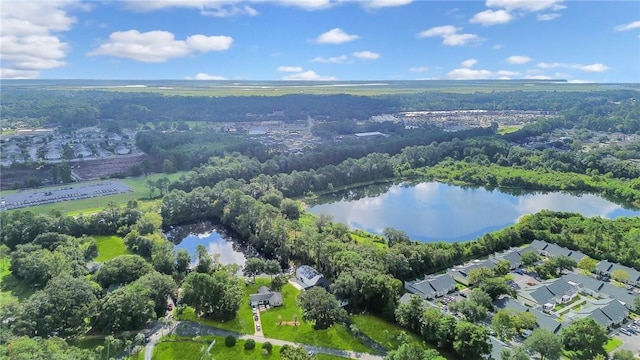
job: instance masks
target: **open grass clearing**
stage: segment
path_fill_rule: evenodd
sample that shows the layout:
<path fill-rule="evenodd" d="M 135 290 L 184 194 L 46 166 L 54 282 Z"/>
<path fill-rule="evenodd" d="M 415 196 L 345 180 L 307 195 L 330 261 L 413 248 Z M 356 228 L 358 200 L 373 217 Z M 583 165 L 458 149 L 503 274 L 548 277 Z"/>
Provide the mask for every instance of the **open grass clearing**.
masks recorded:
<path fill-rule="evenodd" d="M 623 341 L 618 338 L 614 337 L 610 339 L 609 340 L 604 346 L 604 348 L 606 352 L 610 352 L 619 347 L 622 345 Z"/>
<path fill-rule="evenodd" d="M 96 241 L 96 244 L 98 248 L 98 255 L 95 259 L 95 261 L 101 262 L 109 260 L 118 256 L 132 253 L 126 248 L 122 238 L 118 236 L 93 236 Z"/>
<path fill-rule="evenodd" d="M 13 276 L 9 268 L 10 266 L 10 260 L 9 256 L 0 257 L 0 303 L 5 303 L 13 298 L 21 301 L 29 297 L 35 292 L 35 288 L 28 287 L 19 280 Z"/>
<path fill-rule="evenodd" d="M 361 352 L 372 352 L 372 350 L 350 334 L 348 330 L 342 325 L 335 324 L 328 329 L 322 330 L 315 330 L 312 323 L 303 320 L 302 316 L 302 312 L 297 303 L 297 298 L 300 292 L 290 284 L 286 283 L 281 290 L 283 298 L 283 306 L 273 308 L 261 313 L 261 322 L 264 335 L 266 337 L 331 348 L 356 351 Z M 298 322 L 299 326 L 283 325 L 284 322 L 294 322 L 294 320 Z"/>
<path fill-rule="evenodd" d="M 184 320 L 194 321 L 217 328 L 233 331 L 246 334 L 254 334 L 254 324 L 252 312 L 249 302 L 249 295 L 257 292 L 258 287 L 264 285 L 269 286 L 270 279 L 266 278 L 256 278 L 256 283 L 245 285 L 242 281 L 243 293 L 242 302 L 235 318 L 224 322 L 208 318 L 197 317 L 193 308 L 189 307 L 185 308 L 182 314 L 176 315 L 177 319 Z"/>
<path fill-rule="evenodd" d="M 169 336 L 154 346 L 153 358 L 155 360 L 194 359 L 214 359 L 219 360 L 256 359 L 280 359 L 279 350 L 280 346 L 273 346 L 271 354 L 263 355 L 261 350 L 262 344 L 256 342 L 256 347 L 251 350 L 244 350 L 245 340 L 238 340 L 234 347 L 226 347 L 224 337 L 209 336 L 205 336 L 194 338 L 174 336 Z M 211 348 L 207 356 L 207 350 L 214 339 L 215 343 Z"/>
<path fill-rule="evenodd" d="M 409 332 L 397 325 L 373 315 L 365 314 L 361 315 L 355 315 L 350 317 L 351 320 L 361 332 L 384 347 L 389 350 L 395 349 L 402 344 L 397 339 L 400 334 L 404 332 L 408 335 L 411 342 L 419 345 L 426 346 L 423 340 L 418 336 Z"/>

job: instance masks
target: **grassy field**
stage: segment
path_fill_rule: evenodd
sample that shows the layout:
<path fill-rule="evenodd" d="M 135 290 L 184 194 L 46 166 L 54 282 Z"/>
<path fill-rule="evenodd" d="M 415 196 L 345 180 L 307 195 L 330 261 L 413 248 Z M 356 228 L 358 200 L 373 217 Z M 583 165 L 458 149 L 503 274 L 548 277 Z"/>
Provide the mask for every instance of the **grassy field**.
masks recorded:
<path fill-rule="evenodd" d="M 622 345 L 622 340 L 621 340 L 617 338 L 611 338 L 604 346 L 604 348 L 606 352 L 610 352 Z"/>
<path fill-rule="evenodd" d="M 338 349 L 351 350 L 363 352 L 371 352 L 372 350 L 362 343 L 348 332 L 344 326 L 340 325 L 334 325 L 328 329 L 322 330 L 317 330 L 313 329 L 313 324 L 302 319 L 302 312 L 297 303 L 297 298 L 300 292 L 290 284 L 286 284 L 281 291 L 283 298 L 284 305 L 261 313 L 261 320 L 264 336 L 274 338 L 308 344 L 321 346 Z M 278 325 L 278 323 L 285 322 L 293 322 L 295 317 L 299 323 L 299 326 L 285 325 Z"/>
<path fill-rule="evenodd" d="M 101 262 L 109 260 L 118 256 L 131 253 L 125 246 L 123 239 L 117 236 L 94 236 L 98 249 L 98 255 L 95 260 L 96 261 Z"/>
<path fill-rule="evenodd" d="M 36 291 L 35 289 L 27 287 L 20 281 L 13 276 L 9 268 L 10 266 L 10 258 L 7 256 L 0 258 L 0 303 L 4 303 L 10 299 L 15 298 L 19 300 L 23 300 L 27 298 Z"/>
<path fill-rule="evenodd" d="M 274 345 L 271 354 L 263 355 L 261 350 L 262 344 L 257 342 L 254 350 L 244 350 L 245 340 L 238 340 L 235 346 L 231 347 L 227 347 L 224 343 L 224 337 L 206 336 L 200 337 L 196 339 L 186 337 L 170 336 L 155 346 L 152 360 L 196 359 L 204 359 L 229 360 L 246 359 L 250 360 L 267 359 L 276 360 L 281 359 L 279 353 L 280 347 Z M 341 357 L 324 354 L 315 354 L 314 360 L 333 360 L 344 359 Z M 211 357 L 202 357 L 202 354 L 214 339 L 216 342 L 210 350 Z M 129 358 L 129 360 L 136 360 L 144 358 L 144 351 L 142 351 Z"/>
<path fill-rule="evenodd" d="M 360 331 L 387 349 L 391 350 L 397 348 L 400 344 L 397 340 L 398 335 L 403 331 L 408 334 L 412 342 L 426 346 L 426 344 L 417 335 L 409 333 L 399 326 L 373 315 L 355 315 L 351 317 L 351 321 L 357 326 Z"/>
<path fill-rule="evenodd" d="M 242 302 L 235 318 L 229 321 L 223 322 L 207 318 L 198 318 L 195 314 L 193 308 L 186 308 L 182 314 L 175 316 L 180 320 L 196 321 L 210 326 L 237 332 L 247 334 L 254 334 L 254 325 L 252 311 L 248 303 L 249 295 L 257 292 L 258 287 L 262 285 L 269 285 L 270 280 L 267 278 L 256 278 L 256 284 L 250 284 L 246 286 L 242 283 L 243 289 L 243 302 Z"/>
<path fill-rule="evenodd" d="M 521 126 L 507 126 L 498 129 L 498 134 L 502 135 L 520 130 L 521 128 Z"/>

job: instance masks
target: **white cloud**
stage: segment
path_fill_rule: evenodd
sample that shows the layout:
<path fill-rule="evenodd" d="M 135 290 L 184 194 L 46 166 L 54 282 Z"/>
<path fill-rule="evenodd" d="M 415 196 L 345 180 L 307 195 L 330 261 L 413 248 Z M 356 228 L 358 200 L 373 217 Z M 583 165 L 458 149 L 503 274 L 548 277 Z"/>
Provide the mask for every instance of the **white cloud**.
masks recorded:
<path fill-rule="evenodd" d="M 490 79 L 496 77 L 491 71 L 487 70 L 480 70 L 465 68 L 457 68 L 459 69 L 454 69 L 448 73 L 447 72 L 446 78 L 453 80 L 469 80 Z"/>
<path fill-rule="evenodd" d="M 593 81 L 585 80 L 573 79 L 575 80 L 569 80 L 566 82 L 573 84 L 580 84 L 593 83 Z"/>
<path fill-rule="evenodd" d="M 165 31 L 152 31 L 141 33 L 136 30 L 113 32 L 109 37 L 109 40 L 103 43 L 96 49 L 87 54 L 93 56 L 101 55 L 132 59 L 137 61 L 153 63 L 160 63 L 175 58 L 184 57 L 196 52 L 200 52 L 204 53 L 214 51 L 223 51 L 229 49 L 233 42 L 233 38 L 226 36 L 216 36 L 194 35 L 190 36 L 185 40 L 176 40 L 173 33 Z"/>
<path fill-rule="evenodd" d="M 479 41 L 480 39 L 477 35 L 473 34 L 463 34 L 457 32 L 463 29 L 449 25 L 445 25 L 428 29 L 417 34 L 417 38 L 434 37 L 440 37 L 443 39 L 442 44 L 449 46 L 462 46 L 467 44 L 471 42 Z"/>
<path fill-rule="evenodd" d="M 461 29 L 450 25 L 443 25 L 445 26 L 440 26 L 434 27 L 424 31 L 420 32 L 417 36 L 421 38 L 425 37 L 442 36 L 451 35 L 455 33 Z"/>
<path fill-rule="evenodd" d="M 320 44 L 339 44 L 352 41 L 357 39 L 360 37 L 357 35 L 351 35 L 346 33 L 340 28 L 335 28 L 331 30 L 322 34 L 317 37 L 316 42 Z"/>
<path fill-rule="evenodd" d="M 279 66 L 277 70 L 280 72 L 296 72 L 298 73 L 303 71 L 303 68 L 298 66 Z"/>
<path fill-rule="evenodd" d="M 341 56 L 329 57 L 328 58 L 322 57 L 316 57 L 309 61 L 311 62 L 318 63 L 335 63 L 346 64 L 351 63 L 351 61 L 347 55 L 339 55 Z"/>
<path fill-rule="evenodd" d="M 3 1 L 0 16 L 0 57 L 2 61 L 2 70 L 0 77 L 5 78 L 37 78 L 41 71 L 66 65 L 64 59 L 70 48 L 68 44 L 62 41 L 56 33 L 68 31 L 76 21 L 75 17 L 69 15 L 67 11 L 75 9 L 84 9 L 88 6 L 69 0 L 59 1 L 35 1 L 31 2 Z"/>
<path fill-rule="evenodd" d="M 562 67 L 570 67 L 570 65 L 562 63 L 555 62 L 553 63 L 549 63 L 541 62 L 537 64 L 537 68 L 538 67 L 545 69 L 548 69 Z"/>
<path fill-rule="evenodd" d="M 587 72 L 602 72 L 606 71 L 610 69 L 609 67 L 603 64 L 599 63 L 591 64 L 587 65 L 575 64 L 557 63 L 559 62 L 550 63 L 540 62 L 536 66 L 543 69 L 564 68 L 578 69 Z"/>
<path fill-rule="evenodd" d="M 529 62 L 533 60 L 531 58 L 526 56 L 515 55 L 507 58 L 507 62 L 510 64 L 524 64 Z"/>
<path fill-rule="evenodd" d="M 537 20 L 542 21 L 550 21 L 555 19 L 561 16 L 561 14 L 557 13 L 550 13 L 546 14 L 538 14 L 537 16 Z"/>
<path fill-rule="evenodd" d="M 413 2 L 413 0 L 368 0 L 366 1 L 361 1 L 362 6 L 366 8 L 375 9 L 380 8 L 393 7 L 404 6 L 409 4 Z"/>
<path fill-rule="evenodd" d="M 150 12 L 174 7 L 185 8 L 191 8 L 199 10 L 201 15 L 219 17 L 228 17 L 238 15 L 244 15 L 255 16 L 259 12 L 247 4 L 241 4 L 243 1 L 233 0 L 191 0 L 187 1 L 181 0 L 147 0 L 143 1 L 137 0 L 128 0 L 123 2 L 126 7 L 134 11 L 143 12 Z"/>
<path fill-rule="evenodd" d="M 430 69 L 426 66 L 421 66 L 417 67 L 413 67 L 409 68 L 409 71 L 413 72 L 417 72 L 417 73 L 421 72 L 425 72 L 429 70 Z"/>
<path fill-rule="evenodd" d="M 319 10 L 328 8 L 332 6 L 332 1 L 328 0 L 273 0 L 270 2 L 277 4 L 288 6 L 297 7 L 310 11 L 315 10 Z M 259 0 L 257 1 L 263 1 Z"/>
<path fill-rule="evenodd" d="M 192 77 L 190 76 L 185 77 L 186 80 L 228 80 L 225 77 L 216 75 L 211 75 L 204 73 L 199 73 Z"/>
<path fill-rule="evenodd" d="M 487 0 L 485 4 L 488 7 L 503 8 L 509 11 L 518 10 L 533 12 L 550 9 L 555 11 L 556 10 L 560 10 L 565 8 L 565 6 L 560 4 L 564 1 L 562 0 Z"/>
<path fill-rule="evenodd" d="M 308 71 L 294 74 L 283 77 L 282 80 L 313 81 L 326 81 L 337 80 L 333 77 L 329 76 L 321 76 L 317 74 L 314 71 L 310 70 Z"/>
<path fill-rule="evenodd" d="M 380 58 L 380 54 L 378 53 L 373 52 L 369 51 L 358 51 L 360 52 L 356 52 L 352 53 L 352 57 L 353 56 L 360 59 L 370 60 L 374 60 Z"/>
<path fill-rule="evenodd" d="M 588 72 L 602 72 L 606 71 L 610 69 L 609 67 L 605 65 L 600 63 L 596 63 L 596 64 L 585 65 L 579 66 L 579 69 Z"/>
<path fill-rule="evenodd" d="M 500 9 L 502 10 L 486 10 L 478 13 L 473 16 L 469 21 L 471 23 L 475 23 L 487 26 L 495 25 L 500 24 L 504 24 L 510 22 L 515 18 L 508 11 Z"/>
<path fill-rule="evenodd" d="M 626 24 L 621 24 L 614 27 L 614 30 L 617 31 L 628 31 L 633 29 L 640 28 L 640 21 L 636 21 Z"/>
<path fill-rule="evenodd" d="M 474 66 L 477 62 L 477 60 L 475 59 L 467 59 L 461 63 L 461 66 L 465 68 L 470 68 Z"/>

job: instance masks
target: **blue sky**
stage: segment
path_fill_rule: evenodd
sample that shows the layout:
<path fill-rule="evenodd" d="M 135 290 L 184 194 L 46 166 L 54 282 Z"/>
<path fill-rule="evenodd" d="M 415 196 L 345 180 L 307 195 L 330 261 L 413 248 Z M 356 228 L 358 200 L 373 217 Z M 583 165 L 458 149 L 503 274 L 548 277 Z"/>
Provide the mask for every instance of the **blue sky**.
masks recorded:
<path fill-rule="evenodd" d="M 481 1 L 343 0 L 172 0 L 90 1 L 64 0 L 31 1 L 0 0 L 1 52 L 1 78 L 95 79 L 290 80 L 399 80 L 432 79 L 564 79 L 574 82 L 640 82 L 640 1 L 491 0 Z"/>

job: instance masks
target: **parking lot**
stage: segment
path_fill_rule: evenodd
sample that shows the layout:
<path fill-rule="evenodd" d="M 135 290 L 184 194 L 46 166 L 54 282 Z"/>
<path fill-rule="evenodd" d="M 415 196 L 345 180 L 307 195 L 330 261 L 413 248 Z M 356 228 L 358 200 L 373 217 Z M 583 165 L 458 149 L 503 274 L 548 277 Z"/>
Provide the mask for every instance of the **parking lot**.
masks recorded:
<path fill-rule="evenodd" d="M 103 181 L 92 184 L 69 184 L 59 187 L 21 191 L 11 195 L 3 195 L 0 201 L 0 210 L 8 210 L 51 203 L 81 199 L 98 197 L 123 193 L 133 191 L 121 181 Z"/>
<path fill-rule="evenodd" d="M 633 326 L 639 330 L 634 330 L 635 334 L 630 332 L 624 333 L 619 329 L 614 332 L 613 336 L 618 338 L 624 343 L 620 347 L 615 350 L 626 349 L 632 351 L 635 356 L 640 355 L 640 322 L 636 322 Z M 623 327 L 627 328 L 628 324 Z"/>

